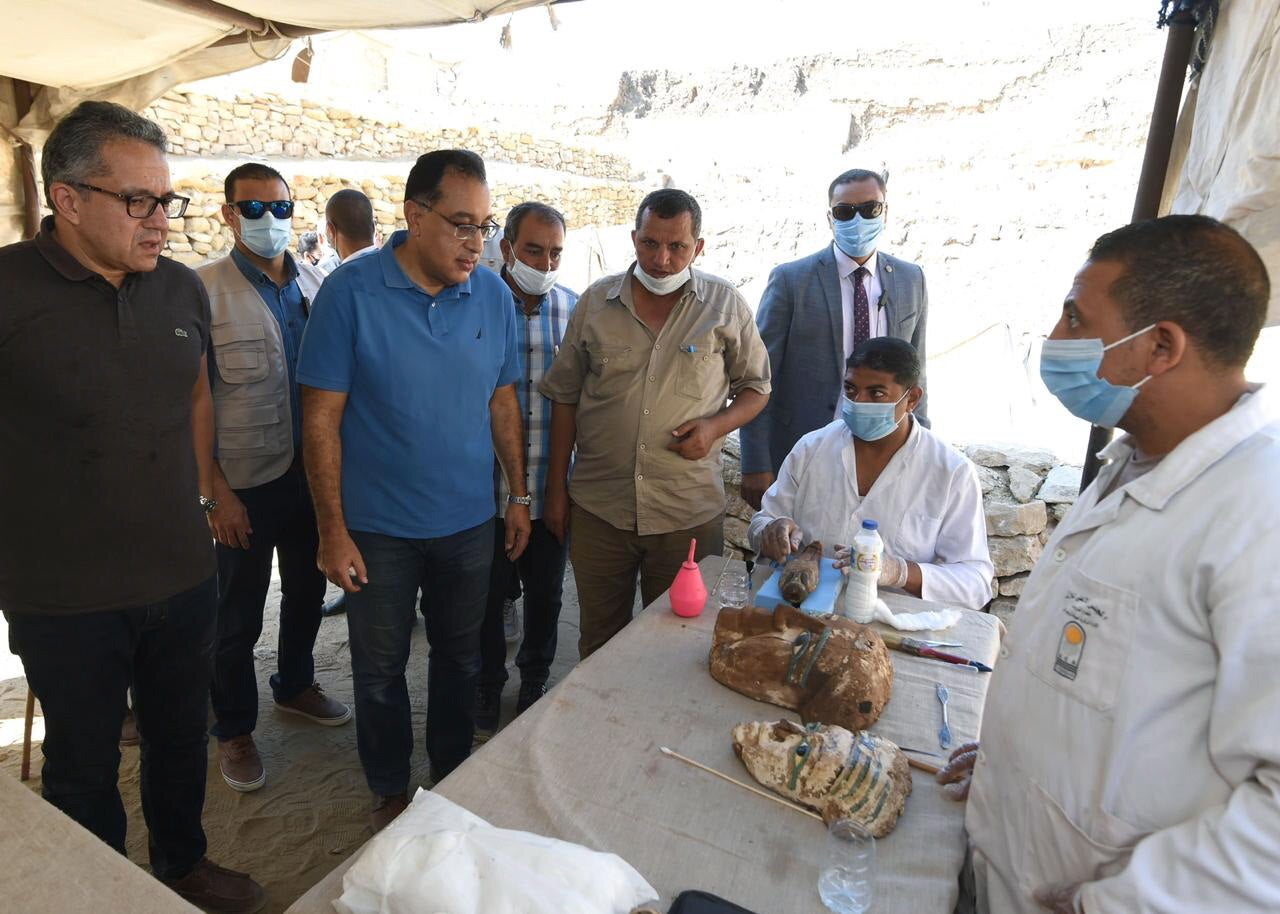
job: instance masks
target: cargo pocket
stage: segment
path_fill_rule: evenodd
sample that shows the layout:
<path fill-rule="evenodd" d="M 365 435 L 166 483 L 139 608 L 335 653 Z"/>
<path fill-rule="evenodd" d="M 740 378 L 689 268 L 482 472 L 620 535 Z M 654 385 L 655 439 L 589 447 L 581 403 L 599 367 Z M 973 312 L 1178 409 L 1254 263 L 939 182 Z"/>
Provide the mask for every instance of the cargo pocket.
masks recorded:
<path fill-rule="evenodd" d="M 587 347 L 589 375 L 584 386 L 589 388 L 588 393 L 595 397 L 610 397 L 624 392 L 634 377 L 637 360 L 637 354 L 631 346 L 601 346 L 592 344 Z"/>
<path fill-rule="evenodd" d="M 216 438 L 219 457 L 255 456 L 281 452 L 284 447 L 285 437 L 277 432 L 280 424 L 280 410 L 277 404 L 269 399 L 253 399 L 222 404 L 216 415 Z"/>
<path fill-rule="evenodd" d="M 721 388 L 727 398 L 728 385 L 724 366 L 723 345 L 713 334 L 681 346 L 677 358 L 678 369 L 676 390 L 680 395 L 699 401 L 714 397 Z"/>
<path fill-rule="evenodd" d="M 226 384 L 246 384 L 264 380 L 269 372 L 266 348 L 265 326 L 260 322 L 246 323 L 227 323 L 213 325 L 210 330 L 211 340 L 219 376 Z"/>

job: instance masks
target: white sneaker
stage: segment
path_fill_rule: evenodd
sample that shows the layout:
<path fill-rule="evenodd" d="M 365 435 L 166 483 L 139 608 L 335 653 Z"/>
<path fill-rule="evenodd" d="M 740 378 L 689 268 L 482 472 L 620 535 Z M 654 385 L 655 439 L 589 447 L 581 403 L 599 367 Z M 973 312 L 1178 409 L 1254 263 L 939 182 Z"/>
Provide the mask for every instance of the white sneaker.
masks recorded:
<path fill-rule="evenodd" d="M 511 644 L 520 640 L 522 635 L 520 613 L 515 600 L 508 599 L 504 601 L 503 612 L 503 620 L 505 639 L 507 643 Z"/>

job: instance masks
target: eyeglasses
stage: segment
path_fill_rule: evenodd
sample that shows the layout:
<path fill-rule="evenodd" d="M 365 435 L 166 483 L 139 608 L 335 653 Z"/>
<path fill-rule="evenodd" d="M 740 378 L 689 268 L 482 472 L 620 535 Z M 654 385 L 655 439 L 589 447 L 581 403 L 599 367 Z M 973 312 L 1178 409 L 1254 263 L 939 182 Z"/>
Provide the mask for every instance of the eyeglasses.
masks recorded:
<path fill-rule="evenodd" d="M 180 218 L 185 212 L 190 201 L 187 197 L 170 194 L 161 197 L 145 194 L 135 194 L 127 195 L 82 182 L 69 182 L 73 186 L 111 196 L 124 201 L 128 216 L 138 219 L 145 219 L 151 216 L 159 205 L 168 219 Z"/>
<path fill-rule="evenodd" d="M 250 220 L 258 220 L 269 210 L 275 218 L 283 220 L 290 219 L 294 209 L 294 202 L 289 200 L 263 201 L 257 200 L 242 200 L 230 204 L 238 209 L 241 215 Z"/>
<path fill-rule="evenodd" d="M 843 222 L 852 220 L 856 215 L 860 215 L 865 219 L 873 219 L 881 217 L 887 209 L 887 204 L 883 201 L 869 201 L 858 204 L 839 203 L 832 206 L 829 211 L 834 220 Z"/>
<path fill-rule="evenodd" d="M 491 220 L 479 225 L 468 223 L 458 223 L 433 210 L 430 205 L 418 200 L 413 200 L 414 203 L 439 217 L 454 227 L 454 238 L 465 241 L 471 239 L 479 233 L 483 240 L 490 240 L 496 236 L 501 227 L 496 222 Z"/>

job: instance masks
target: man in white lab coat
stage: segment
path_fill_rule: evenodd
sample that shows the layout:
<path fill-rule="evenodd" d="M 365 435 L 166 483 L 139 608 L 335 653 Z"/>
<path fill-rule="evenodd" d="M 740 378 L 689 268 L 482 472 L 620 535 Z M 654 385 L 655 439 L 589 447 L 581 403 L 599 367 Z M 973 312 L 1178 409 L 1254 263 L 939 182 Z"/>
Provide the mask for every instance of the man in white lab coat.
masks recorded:
<path fill-rule="evenodd" d="M 885 545 L 879 586 L 898 589 L 925 599 L 978 610 L 990 600 L 993 569 L 988 550 L 980 487 L 973 465 L 910 415 L 922 397 L 920 358 L 911 343 L 891 337 L 876 337 L 858 344 L 847 359 L 840 419 L 802 437 L 785 459 L 747 531 L 752 548 L 767 558 L 782 560 L 803 543 L 820 540 L 829 556 L 838 545 L 851 543 L 863 520 L 876 520 Z"/>
<path fill-rule="evenodd" d="M 973 771 L 967 813 L 979 912 L 1119 912 L 1243 914 L 1280 911 L 1280 504 L 1280 408 L 1275 391 L 1248 384 L 1242 371 L 1265 319 L 1270 284 L 1258 253 L 1239 234 L 1206 216 L 1173 216 L 1129 226 L 1099 238 L 1073 284 L 1041 359 L 1046 386 L 1079 418 L 1128 431 L 1103 452 L 1109 462 L 1059 525 L 1027 584 L 992 678 L 979 747 L 963 747 L 939 777 L 961 796 Z"/>

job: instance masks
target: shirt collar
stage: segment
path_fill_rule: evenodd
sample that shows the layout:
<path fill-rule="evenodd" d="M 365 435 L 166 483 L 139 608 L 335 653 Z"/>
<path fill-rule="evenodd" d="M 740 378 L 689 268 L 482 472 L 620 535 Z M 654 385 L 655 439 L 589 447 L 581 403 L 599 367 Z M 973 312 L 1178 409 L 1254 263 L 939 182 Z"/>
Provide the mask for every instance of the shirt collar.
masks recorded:
<path fill-rule="evenodd" d="M 251 283 L 258 285 L 268 285 L 273 288 L 277 288 L 274 280 L 252 262 L 237 248 L 233 247 L 231 251 L 231 258 L 245 278 Z M 291 254 L 286 251 L 284 255 L 286 280 L 280 288 L 284 287 L 295 281 L 299 273 L 299 269 Z"/>
<path fill-rule="evenodd" d="M 471 291 L 471 280 L 470 275 L 464 282 L 444 287 L 436 296 L 431 296 L 415 284 L 403 270 L 396 258 L 394 249 L 404 244 L 408 237 L 408 230 L 397 230 L 391 236 L 378 254 L 385 284 L 388 288 L 403 288 L 421 291 L 436 301 L 455 299 L 464 294 L 469 295 Z"/>
<path fill-rule="evenodd" d="M 1228 412 L 1209 423 L 1182 441 L 1151 470 L 1125 487 L 1124 492 L 1151 510 L 1162 510 L 1169 500 L 1237 446 L 1266 426 L 1280 420 L 1280 406 L 1273 391 L 1264 385 L 1256 385 L 1236 402 Z M 1098 456 L 1116 462 L 1128 459 L 1135 447 L 1130 436 L 1126 434 L 1107 445 Z"/>
<path fill-rule="evenodd" d="M 832 248 L 837 266 L 838 274 L 842 279 L 848 277 L 860 266 L 865 267 L 872 276 L 876 274 L 878 267 L 878 251 L 873 251 L 865 264 L 859 264 L 833 243 Z"/>
<path fill-rule="evenodd" d="M 83 281 L 99 275 L 75 258 L 56 238 L 56 216 L 48 215 L 43 218 L 35 242 L 37 249 L 51 266 L 65 278 L 72 281 Z"/>
<path fill-rule="evenodd" d="M 380 250 L 379 246 L 375 244 L 370 244 L 356 251 L 344 258 L 340 259 L 340 264 L 344 264 L 364 255 L 370 253 Z"/>

